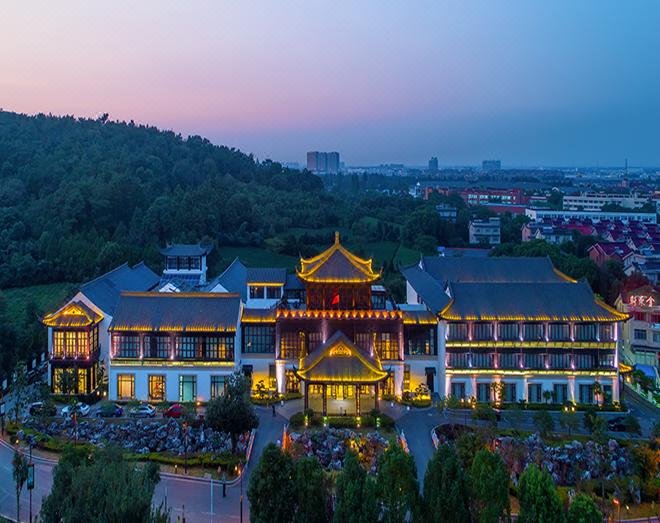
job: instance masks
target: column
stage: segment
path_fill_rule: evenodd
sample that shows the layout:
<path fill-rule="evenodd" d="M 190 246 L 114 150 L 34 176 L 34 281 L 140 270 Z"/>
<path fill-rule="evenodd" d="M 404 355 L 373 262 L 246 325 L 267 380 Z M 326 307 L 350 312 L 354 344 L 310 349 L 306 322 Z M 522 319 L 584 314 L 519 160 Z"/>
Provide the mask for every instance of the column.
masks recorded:
<path fill-rule="evenodd" d="M 528 391 L 528 376 L 526 375 L 523 377 L 522 384 L 523 387 L 521 399 L 526 400 L 524 401 L 529 402 Z"/>
<path fill-rule="evenodd" d="M 359 416 L 360 414 L 360 386 L 359 384 L 355 386 L 355 393 L 356 411 L 356 415 Z"/>
<path fill-rule="evenodd" d="M 276 375 L 277 391 L 280 395 L 285 393 L 286 381 L 285 362 L 282 360 L 275 360 L 276 371 Z"/>
<path fill-rule="evenodd" d="M 309 385 L 307 381 L 305 381 L 304 384 L 304 410 L 307 410 L 309 407 Z"/>
<path fill-rule="evenodd" d="M 377 382 L 374 386 L 374 406 L 375 410 L 379 410 L 379 385 Z"/>
<path fill-rule="evenodd" d="M 575 389 L 576 385 L 575 380 L 575 376 L 569 376 L 567 380 L 568 382 L 568 394 L 569 398 L 572 403 L 577 403 L 576 396 L 576 391 Z"/>
<path fill-rule="evenodd" d="M 327 416 L 327 385 L 323 383 L 322 388 L 322 408 L 323 416 Z"/>
<path fill-rule="evenodd" d="M 619 386 L 619 379 L 618 375 L 613 377 L 612 378 L 612 401 L 615 402 L 619 402 L 619 393 L 620 395 Z"/>

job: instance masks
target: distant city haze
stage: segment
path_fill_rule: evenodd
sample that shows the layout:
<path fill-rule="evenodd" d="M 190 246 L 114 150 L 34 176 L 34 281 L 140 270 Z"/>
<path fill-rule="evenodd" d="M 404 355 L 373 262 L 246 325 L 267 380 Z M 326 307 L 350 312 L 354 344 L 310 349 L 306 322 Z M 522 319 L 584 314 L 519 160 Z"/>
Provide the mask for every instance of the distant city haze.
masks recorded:
<path fill-rule="evenodd" d="M 454 1 L 384 2 L 380 1 L 230 2 L 201 1 L 23 2 L 3 2 L 0 38 L 0 108 L 17 112 L 65 114 L 92 117 L 108 112 L 111 119 L 132 120 L 187 134 L 201 134 L 215 143 L 237 147 L 258 157 L 305 165 L 307 151 L 338 151 L 346 165 L 369 165 L 394 162 L 426 167 L 431 156 L 437 156 L 440 168 L 452 165 L 480 165 L 483 159 L 501 159 L 503 168 L 529 166 L 623 166 L 626 157 L 631 166 L 660 166 L 660 1 Z"/>

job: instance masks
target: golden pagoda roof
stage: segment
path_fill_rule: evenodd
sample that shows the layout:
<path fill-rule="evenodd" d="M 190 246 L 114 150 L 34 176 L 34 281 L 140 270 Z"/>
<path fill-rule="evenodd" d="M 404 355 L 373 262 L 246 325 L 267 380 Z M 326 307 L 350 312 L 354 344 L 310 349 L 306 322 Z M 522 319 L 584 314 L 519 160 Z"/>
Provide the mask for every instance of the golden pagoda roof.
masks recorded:
<path fill-rule="evenodd" d="M 42 320 L 43 324 L 49 327 L 62 328 L 66 328 L 85 327 L 93 325 L 101 321 L 103 317 L 94 311 L 82 301 L 75 301 L 69 303 L 57 311 L 53 313 L 45 315 Z"/>
<path fill-rule="evenodd" d="M 388 371 L 382 369 L 381 363 L 376 354 L 372 355 L 357 346 L 340 331 L 337 331 L 323 344 L 305 357 L 300 359 L 300 367 L 296 372 L 299 378 L 305 381 L 328 383 L 375 383 L 383 380 L 389 375 Z"/>
<path fill-rule="evenodd" d="M 380 272 L 374 272 L 372 265 L 372 259 L 367 260 L 354 255 L 341 245 L 338 232 L 335 232 L 335 243 L 330 247 L 315 257 L 300 259 L 300 269 L 296 268 L 297 276 L 304 281 L 314 283 L 370 283 L 381 277 Z"/>

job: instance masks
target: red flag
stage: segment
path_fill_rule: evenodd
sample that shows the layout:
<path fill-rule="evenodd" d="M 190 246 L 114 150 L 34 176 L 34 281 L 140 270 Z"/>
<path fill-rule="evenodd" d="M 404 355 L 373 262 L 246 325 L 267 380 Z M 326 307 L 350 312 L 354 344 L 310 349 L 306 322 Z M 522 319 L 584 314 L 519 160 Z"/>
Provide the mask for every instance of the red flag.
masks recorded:
<path fill-rule="evenodd" d="M 332 306 L 336 305 L 338 306 L 340 301 L 340 297 L 338 291 L 336 291 L 333 295 L 331 303 Z"/>

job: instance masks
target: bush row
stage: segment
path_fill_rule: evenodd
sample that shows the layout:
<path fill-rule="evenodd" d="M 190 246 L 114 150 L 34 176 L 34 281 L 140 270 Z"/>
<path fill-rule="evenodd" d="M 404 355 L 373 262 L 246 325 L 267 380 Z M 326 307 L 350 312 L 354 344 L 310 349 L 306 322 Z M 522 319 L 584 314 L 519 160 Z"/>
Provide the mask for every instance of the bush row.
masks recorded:
<path fill-rule="evenodd" d="M 326 416 L 329 428 L 375 428 L 377 423 L 375 418 L 380 418 L 380 428 L 385 429 L 393 429 L 395 425 L 394 420 L 385 414 L 373 412 L 368 414 L 360 416 L 359 427 L 358 426 L 358 421 L 356 416 Z M 306 413 L 300 412 L 291 416 L 289 423 L 291 428 L 298 429 L 304 427 L 305 423 L 305 415 L 307 414 L 309 426 L 320 427 L 324 425 L 324 418 L 321 414 L 308 412 Z"/>

